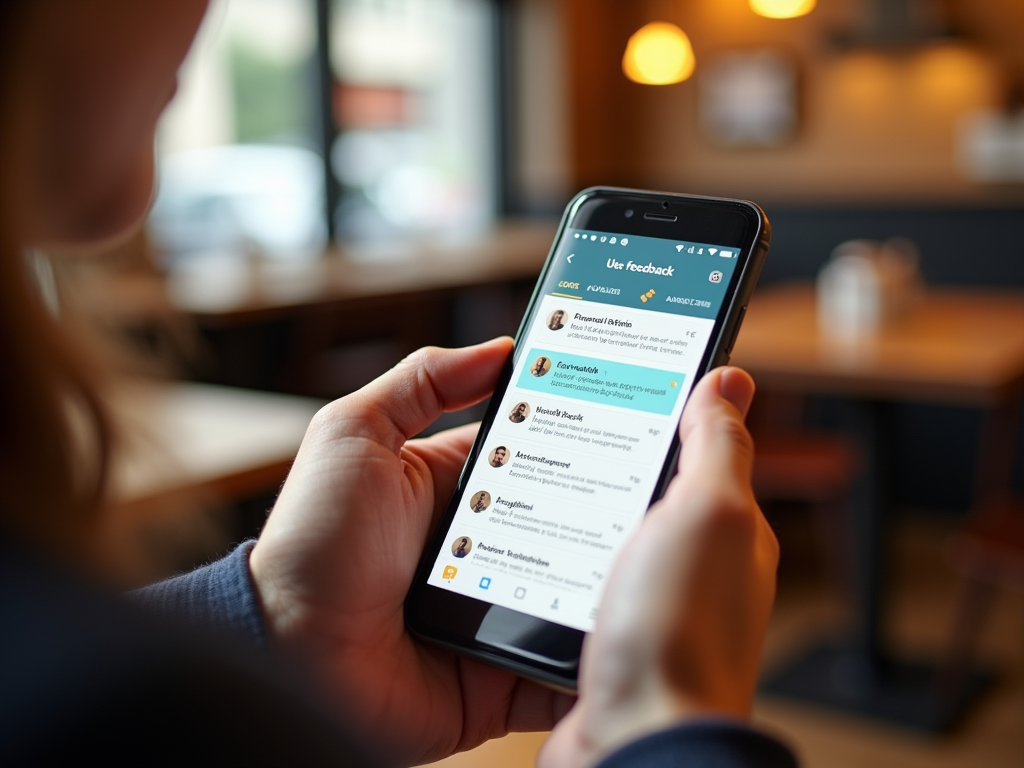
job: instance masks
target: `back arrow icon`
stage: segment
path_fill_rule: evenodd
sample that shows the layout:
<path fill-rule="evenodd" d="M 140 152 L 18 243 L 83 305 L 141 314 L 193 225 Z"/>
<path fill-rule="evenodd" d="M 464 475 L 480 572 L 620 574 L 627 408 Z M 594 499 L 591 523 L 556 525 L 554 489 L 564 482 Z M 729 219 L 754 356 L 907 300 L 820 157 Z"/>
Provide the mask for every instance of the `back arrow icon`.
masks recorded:
<path fill-rule="evenodd" d="M 571 264 L 571 261 L 575 254 L 570 254 L 567 258 L 567 263 Z"/>

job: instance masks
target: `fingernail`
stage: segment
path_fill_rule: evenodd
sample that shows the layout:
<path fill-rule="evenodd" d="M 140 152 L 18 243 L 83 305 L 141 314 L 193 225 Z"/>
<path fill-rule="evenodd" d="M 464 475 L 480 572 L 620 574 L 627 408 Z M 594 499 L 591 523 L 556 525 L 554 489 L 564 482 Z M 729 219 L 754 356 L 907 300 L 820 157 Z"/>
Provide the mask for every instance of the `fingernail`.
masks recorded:
<path fill-rule="evenodd" d="M 749 374 L 741 369 L 729 367 L 722 371 L 719 388 L 721 396 L 732 404 L 745 417 L 753 399 L 755 389 L 753 381 Z"/>

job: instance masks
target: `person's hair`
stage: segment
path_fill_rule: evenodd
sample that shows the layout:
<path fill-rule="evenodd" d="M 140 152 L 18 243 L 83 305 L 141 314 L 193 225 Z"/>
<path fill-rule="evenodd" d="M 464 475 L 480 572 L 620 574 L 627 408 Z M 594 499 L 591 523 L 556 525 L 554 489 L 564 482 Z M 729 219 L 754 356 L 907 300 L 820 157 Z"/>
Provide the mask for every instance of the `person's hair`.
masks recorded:
<path fill-rule="evenodd" d="M 41 538 L 52 544 L 72 542 L 83 535 L 102 502 L 110 450 L 111 430 L 94 383 L 94 371 L 78 352 L 44 302 L 37 275 L 26 249 L 19 192 L 13 185 L 16 180 L 25 178 L 23 153 L 19 152 L 24 133 L 16 114 L 31 86 L 16 65 L 31 41 L 18 34 L 29 21 L 30 2 L 7 2 L 0 4 L 0 168 L 5 169 L 0 185 L 0 354 L 5 372 L 0 378 L 0 525 Z"/>

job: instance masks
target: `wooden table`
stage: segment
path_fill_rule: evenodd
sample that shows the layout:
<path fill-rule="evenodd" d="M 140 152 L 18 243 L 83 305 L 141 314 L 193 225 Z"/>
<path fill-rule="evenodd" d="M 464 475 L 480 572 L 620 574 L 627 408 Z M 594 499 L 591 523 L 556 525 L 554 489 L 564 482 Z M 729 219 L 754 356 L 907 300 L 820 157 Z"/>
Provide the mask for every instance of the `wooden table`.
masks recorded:
<path fill-rule="evenodd" d="M 757 375 L 759 381 L 774 388 L 918 402 L 922 401 L 987 406 L 997 405 L 1024 388 L 1024 293 L 958 289 L 934 289 L 927 292 L 917 310 L 883 328 L 877 336 L 845 341 L 823 335 L 818 328 L 813 286 L 801 283 L 772 287 L 757 291 L 734 349 L 733 360 Z"/>
<path fill-rule="evenodd" d="M 222 514 L 237 502 L 276 490 L 284 480 L 312 416 L 323 403 L 318 400 L 184 382 L 145 382 L 121 383 L 107 396 L 118 438 L 111 470 L 110 503 L 96 531 L 95 547 L 112 583 L 124 587 L 138 586 L 166 576 L 192 563 L 206 561 L 232 542 L 234 527 Z"/>
<path fill-rule="evenodd" d="M 230 501 L 273 488 L 283 481 L 313 414 L 323 405 L 319 400 L 185 382 L 136 382 L 120 386 L 111 401 L 125 444 L 114 464 L 112 481 L 114 505 L 123 508 L 141 508 L 181 496 L 205 496 Z"/>
<path fill-rule="evenodd" d="M 199 318 L 225 323 L 262 319 L 296 311 L 339 304 L 379 307 L 382 301 L 433 292 L 446 292 L 521 279 L 535 279 L 544 262 L 556 231 L 555 221 L 506 223 L 477 236 L 455 241 L 438 238 L 427 241 L 372 248 L 334 247 L 317 260 L 269 260 L 211 257 L 176 266 L 168 277 L 171 301 L 178 310 Z"/>
<path fill-rule="evenodd" d="M 556 222 L 507 223 L 473 237 L 457 241 L 439 239 L 372 249 L 336 246 L 316 260 L 268 260 L 229 254 L 176 263 L 168 276 L 169 297 L 176 310 L 187 317 L 202 339 L 209 354 L 205 375 L 221 383 L 324 397 L 344 395 L 394 365 L 417 348 L 430 344 L 455 345 L 474 343 L 497 335 L 514 333 L 555 234 Z"/>
<path fill-rule="evenodd" d="M 819 330 L 813 285 L 797 284 L 771 287 L 756 293 L 733 353 L 733 363 L 749 370 L 762 387 L 848 397 L 866 467 L 853 498 L 856 535 L 852 544 L 859 570 L 856 595 L 859 623 L 856 635 L 843 645 L 818 647 L 767 682 L 767 690 L 931 731 L 949 728 L 976 691 L 978 680 L 951 696 L 937 697 L 933 689 L 934 667 L 896 662 L 884 649 L 881 630 L 884 579 L 883 526 L 890 508 L 891 409 L 900 401 L 982 406 L 990 418 L 976 473 L 976 495 L 991 497 L 1009 489 L 1016 420 L 1011 417 L 1024 389 L 1024 293 L 943 288 L 929 291 L 915 311 L 883 328 L 874 336 L 853 340 L 830 337 Z"/>

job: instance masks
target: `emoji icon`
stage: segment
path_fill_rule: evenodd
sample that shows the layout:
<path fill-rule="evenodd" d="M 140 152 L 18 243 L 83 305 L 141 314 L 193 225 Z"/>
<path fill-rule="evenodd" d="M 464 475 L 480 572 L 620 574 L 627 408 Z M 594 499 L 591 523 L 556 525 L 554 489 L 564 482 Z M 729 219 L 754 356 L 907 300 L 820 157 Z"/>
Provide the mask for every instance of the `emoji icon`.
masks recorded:
<path fill-rule="evenodd" d="M 454 578 L 458 570 L 456 566 L 450 565 L 446 565 L 441 578 L 450 582 Z"/>
<path fill-rule="evenodd" d="M 655 291 L 652 289 L 646 293 L 641 295 L 641 301 L 645 303 L 647 302 L 649 298 L 653 297 L 655 295 Z"/>
<path fill-rule="evenodd" d="M 671 380 L 670 385 L 672 388 L 676 388 L 678 385 L 679 384 L 675 381 L 672 381 Z"/>

